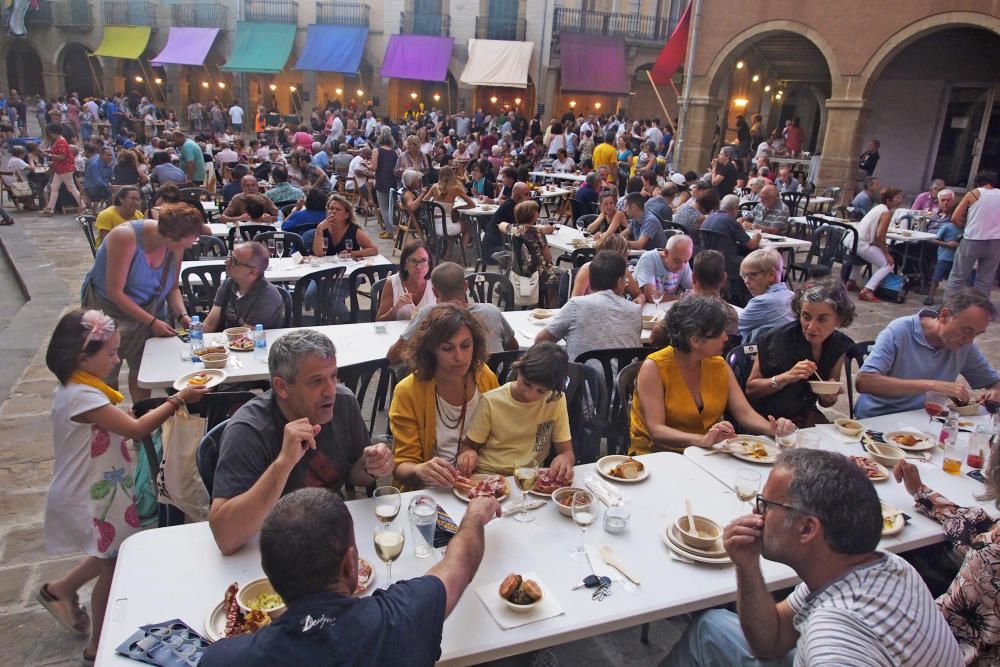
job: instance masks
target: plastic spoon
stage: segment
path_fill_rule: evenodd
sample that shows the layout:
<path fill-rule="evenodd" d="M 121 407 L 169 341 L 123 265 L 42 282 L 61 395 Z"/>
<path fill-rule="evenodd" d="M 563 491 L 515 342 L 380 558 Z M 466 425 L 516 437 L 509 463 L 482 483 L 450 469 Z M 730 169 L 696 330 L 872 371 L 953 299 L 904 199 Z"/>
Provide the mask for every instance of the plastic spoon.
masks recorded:
<path fill-rule="evenodd" d="M 688 522 L 688 528 L 691 533 L 698 535 L 698 532 L 695 525 L 691 502 L 689 498 L 686 498 L 684 502 L 685 506 L 686 514 Z"/>

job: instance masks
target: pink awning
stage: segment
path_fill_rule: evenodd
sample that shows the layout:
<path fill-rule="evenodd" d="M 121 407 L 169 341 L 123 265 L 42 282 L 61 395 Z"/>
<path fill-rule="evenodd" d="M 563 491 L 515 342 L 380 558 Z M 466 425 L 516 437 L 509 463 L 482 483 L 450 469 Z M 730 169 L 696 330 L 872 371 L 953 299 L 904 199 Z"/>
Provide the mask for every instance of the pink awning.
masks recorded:
<path fill-rule="evenodd" d="M 162 51 L 150 63 L 155 66 L 160 66 L 170 64 L 183 65 L 202 66 L 220 30 L 216 28 L 184 27 L 170 27 L 167 42 Z"/>
<path fill-rule="evenodd" d="M 622 95 L 630 93 L 630 88 L 626 68 L 624 40 L 620 37 L 615 37 L 578 33 L 560 32 L 561 90 L 566 91 Z"/>

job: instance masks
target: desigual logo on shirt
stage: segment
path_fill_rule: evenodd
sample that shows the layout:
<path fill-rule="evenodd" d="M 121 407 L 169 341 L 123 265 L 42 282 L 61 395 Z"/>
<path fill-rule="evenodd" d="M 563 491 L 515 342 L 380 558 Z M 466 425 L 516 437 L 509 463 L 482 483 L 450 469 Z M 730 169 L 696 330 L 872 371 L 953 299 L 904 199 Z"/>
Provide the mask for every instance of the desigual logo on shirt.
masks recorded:
<path fill-rule="evenodd" d="M 307 614 L 301 621 L 302 629 L 302 633 L 307 633 L 314 629 L 321 629 L 327 625 L 334 625 L 336 622 L 336 618 L 331 619 L 324 614 L 315 619 L 310 615 Z"/>

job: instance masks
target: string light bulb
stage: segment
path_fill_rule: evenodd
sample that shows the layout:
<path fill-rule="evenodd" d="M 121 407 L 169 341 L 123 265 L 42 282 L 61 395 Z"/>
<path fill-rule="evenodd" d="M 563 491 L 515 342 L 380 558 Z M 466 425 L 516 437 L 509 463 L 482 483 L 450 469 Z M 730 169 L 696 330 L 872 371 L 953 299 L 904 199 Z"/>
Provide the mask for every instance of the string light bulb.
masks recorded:
<path fill-rule="evenodd" d="M 743 68 L 745 64 L 743 61 L 738 61 L 736 64 L 736 69 L 743 69 Z"/>
<path fill-rule="evenodd" d="M 752 76 L 752 81 L 754 82 L 758 82 L 760 79 L 759 75 L 756 75 L 756 74 Z"/>
<path fill-rule="evenodd" d="M 142 83 L 143 81 L 143 77 L 138 75 L 137 74 L 134 78 L 134 80 L 138 83 Z"/>
<path fill-rule="evenodd" d="M 336 88 L 335 91 L 338 96 L 341 96 L 343 92 L 343 89 L 341 88 Z"/>

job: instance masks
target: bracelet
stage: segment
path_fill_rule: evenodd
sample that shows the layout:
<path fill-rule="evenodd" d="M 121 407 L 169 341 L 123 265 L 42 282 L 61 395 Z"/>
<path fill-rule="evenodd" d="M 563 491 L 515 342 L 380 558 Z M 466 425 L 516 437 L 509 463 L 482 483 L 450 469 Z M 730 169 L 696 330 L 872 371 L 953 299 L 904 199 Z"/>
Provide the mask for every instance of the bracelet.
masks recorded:
<path fill-rule="evenodd" d="M 154 326 L 158 319 L 156 316 L 152 316 L 152 318 L 148 326 L 152 327 L 153 326 Z"/>
<path fill-rule="evenodd" d="M 179 395 L 173 395 L 166 398 L 166 402 L 174 405 L 174 411 L 175 413 L 186 403 Z"/>

